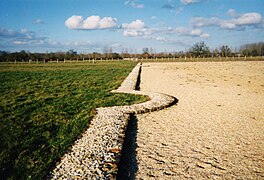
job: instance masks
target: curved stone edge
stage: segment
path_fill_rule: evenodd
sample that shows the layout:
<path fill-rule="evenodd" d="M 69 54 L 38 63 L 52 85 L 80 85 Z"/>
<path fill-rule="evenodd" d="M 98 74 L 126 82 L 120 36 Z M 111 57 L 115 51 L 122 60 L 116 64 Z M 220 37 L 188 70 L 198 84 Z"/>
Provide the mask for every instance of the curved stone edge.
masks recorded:
<path fill-rule="evenodd" d="M 164 94 L 152 92 L 144 92 L 135 90 L 141 68 L 141 64 L 137 64 L 135 68 L 131 72 L 118 89 L 111 92 L 120 93 L 127 93 L 139 95 L 146 95 L 151 99 L 146 102 L 129 106 L 118 106 L 98 108 L 96 109 L 97 113 L 95 117 L 93 118 L 89 127 L 82 135 L 82 137 L 75 142 L 70 152 L 65 154 L 62 158 L 60 163 L 56 165 L 49 178 L 54 179 L 111 179 L 116 177 L 118 169 L 118 165 L 121 154 L 122 147 L 125 135 L 125 131 L 131 114 L 145 113 L 148 112 L 162 109 L 177 103 L 177 99 L 171 96 Z"/>

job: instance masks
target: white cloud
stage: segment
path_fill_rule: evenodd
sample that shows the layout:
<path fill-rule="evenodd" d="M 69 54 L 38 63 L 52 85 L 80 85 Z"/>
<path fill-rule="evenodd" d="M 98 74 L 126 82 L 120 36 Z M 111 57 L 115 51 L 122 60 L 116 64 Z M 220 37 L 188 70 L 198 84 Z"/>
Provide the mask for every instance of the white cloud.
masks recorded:
<path fill-rule="evenodd" d="M 151 16 L 152 21 L 153 20 L 157 19 L 157 17 L 155 16 Z"/>
<path fill-rule="evenodd" d="M 70 17 L 65 21 L 65 26 L 66 26 L 70 29 L 90 30 L 101 29 L 106 29 L 115 28 L 117 25 L 117 19 L 115 18 L 109 17 L 105 17 L 101 18 L 100 16 L 90 16 L 85 19 L 81 16 L 74 15 Z"/>
<path fill-rule="evenodd" d="M 227 13 L 228 15 L 235 18 L 239 16 L 239 14 L 237 14 L 236 10 L 232 9 L 229 9 Z"/>
<path fill-rule="evenodd" d="M 145 23 L 141 20 L 137 19 L 138 20 L 133 21 L 130 23 L 126 23 L 122 24 L 122 28 L 129 29 L 143 29 L 145 27 Z"/>
<path fill-rule="evenodd" d="M 186 5 L 196 3 L 201 1 L 199 0 L 181 0 L 182 3 Z"/>
<path fill-rule="evenodd" d="M 167 42 L 169 40 L 166 38 L 162 37 L 158 36 L 160 37 L 156 37 L 157 42 L 158 41 Z"/>
<path fill-rule="evenodd" d="M 138 0 L 126 0 L 124 4 L 127 6 L 131 6 L 132 8 L 136 8 L 140 9 L 144 8 L 144 4 L 139 2 Z"/>
<path fill-rule="evenodd" d="M 198 37 L 205 38 L 209 38 L 210 36 L 209 34 L 205 33 L 200 29 L 190 29 L 182 27 L 178 27 L 177 29 L 176 27 L 176 32 L 181 35 L 184 36 Z"/>
<path fill-rule="evenodd" d="M 124 36 L 133 37 L 144 36 L 144 31 L 134 30 L 124 30 L 123 34 Z"/>
<path fill-rule="evenodd" d="M 151 34 L 150 33 L 149 29 L 148 29 L 143 21 L 138 19 L 138 20 L 133 21 L 130 23 L 126 23 L 122 24 L 121 28 L 122 27 L 124 29 L 123 34 L 124 36 L 128 36 L 133 37 L 144 36 L 142 37 L 149 35 L 147 34 Z"/>
<path fill-rule="evenodd" d="M 65 25 L 70 29 L 77 29 L 81 28 L 83 22 L 83 18 L 82 16 L 78 16 L 74 15 L 72 16 L 65 21 Z"/>
<path fill-rule="evenodd" d="M 210 34 L 206 33 L 202 33 L 200 36 L 201 38 L 205 38 L 206 39 L 210 38 Z"/>
<path fill-rule="evenodd" d="M 247 13 L 243 14 L 237 18 L 229 21 L 232 22 L 236 25 L 252 25 L 261 23 L 262 19 L 262 18 L 261 14 L 257 13 Z"/>
<path fill-rule="evenodd" d="M 13 44 L 18 45 L 23 45 L 27 44 L 27 42 L 19 40 L 15 40 L 14 42 L 13 40 Z"/>
<path fill-rule="evenodd" d="M 219 18 L 213 17 L 208 19 L 208 18 L 199 17 L 193 18 L 190 22 L 193 27 L 201 27 L 216 26 L 220 27 L 224 29 L 230 29 L 228 30 L 237 29 L 237 30 L 250 26 L 258 26 L 262 24 L 263 23 L 263 19 L 261 15 L 261 14 L 255 12 L 238 15 L 233 9 L 228 10 L 228 14 L 234 18 L 228 20 L 224 20 Z"/>
<path fill-rule="evenodd" d="M 192 19 L 191 18 L 190 24 L 195 27 L 202 27 L 211 26 L 215 26 L 220 24 L 221 20 L 215 17 L 213 17 L 209 19 L 201 17 L 197 17 Z"/>
<path fill-rule="evenodd" d="M 33 22 L 33 24 L 44 24 L 44 21 L 40 19 L 35 19 Z"/>
<path fill-rule="evenodd" d="M 202 34 L 202 30 L 198 29 L 193 29 L 195 30 L 191 30 L 190 33 L 191 36 L 200 36 Z"/>

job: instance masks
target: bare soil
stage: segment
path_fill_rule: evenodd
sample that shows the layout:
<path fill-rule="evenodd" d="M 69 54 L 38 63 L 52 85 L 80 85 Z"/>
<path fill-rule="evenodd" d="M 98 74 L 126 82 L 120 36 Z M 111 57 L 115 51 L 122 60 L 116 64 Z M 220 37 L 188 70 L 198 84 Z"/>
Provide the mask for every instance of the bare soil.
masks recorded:
<path fill-rule="evenodd" d="M 137 146 L 136 151 L 137 170 L 136 175 L 136 179 L 225 179 L 264 179 L 264 62 L 207 62 L 195 63 L 144 63 L 141 78 L 141 91 L 160 92 L 175 96 L 179 101 L 177 104 L 167 109 L 142 115 L 137 115 L 137 125 L 138 129 L 136 142 Z"/>

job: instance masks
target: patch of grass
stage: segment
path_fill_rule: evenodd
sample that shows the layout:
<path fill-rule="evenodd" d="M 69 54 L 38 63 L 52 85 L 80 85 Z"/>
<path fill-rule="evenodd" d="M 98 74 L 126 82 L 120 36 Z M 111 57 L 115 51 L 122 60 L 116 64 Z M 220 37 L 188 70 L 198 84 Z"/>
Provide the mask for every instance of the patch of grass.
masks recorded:
<path fill-rule="evenodd" d="M 46 177 L 51 169 L 64 153 L 69 149 L 72 144 L 87 127 L 95 113 L 94 108 L 99 107 L 118 105 L 127 105 L 144 101 L 146 97 L 123 94 L 118 94 L 110 93 L 110 91 L 117 88 L 136 64 L 133 62 L 107 62 L 109 63 L 87 64 L 89 63 L 77 64 L 21 64 L 17 65 L 13 64 L 1 64 L 0 67 L 0 163 L 0 176 L 5 179 L 42 179 Z"/>

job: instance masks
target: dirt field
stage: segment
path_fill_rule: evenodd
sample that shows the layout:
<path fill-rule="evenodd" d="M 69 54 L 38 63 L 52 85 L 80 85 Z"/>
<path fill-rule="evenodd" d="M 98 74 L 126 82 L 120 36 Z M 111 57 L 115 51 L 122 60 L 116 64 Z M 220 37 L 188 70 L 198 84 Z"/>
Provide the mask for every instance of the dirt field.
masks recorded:
<path fill-rule="evenodd" d="M 136 175 L 136 179 L 181 179 L 185 178 L 202 179 L 219 179 L 264 179 L 264 62 L 204 62 L 200 63 L 143 63 L 141 82 L 141 90 L 145 91 L 162 92 L 176 97 L 179 101 L 177 104 L 167 109 L 137 116 L 138 129 L 136 155 L 138 167 Z"/>

